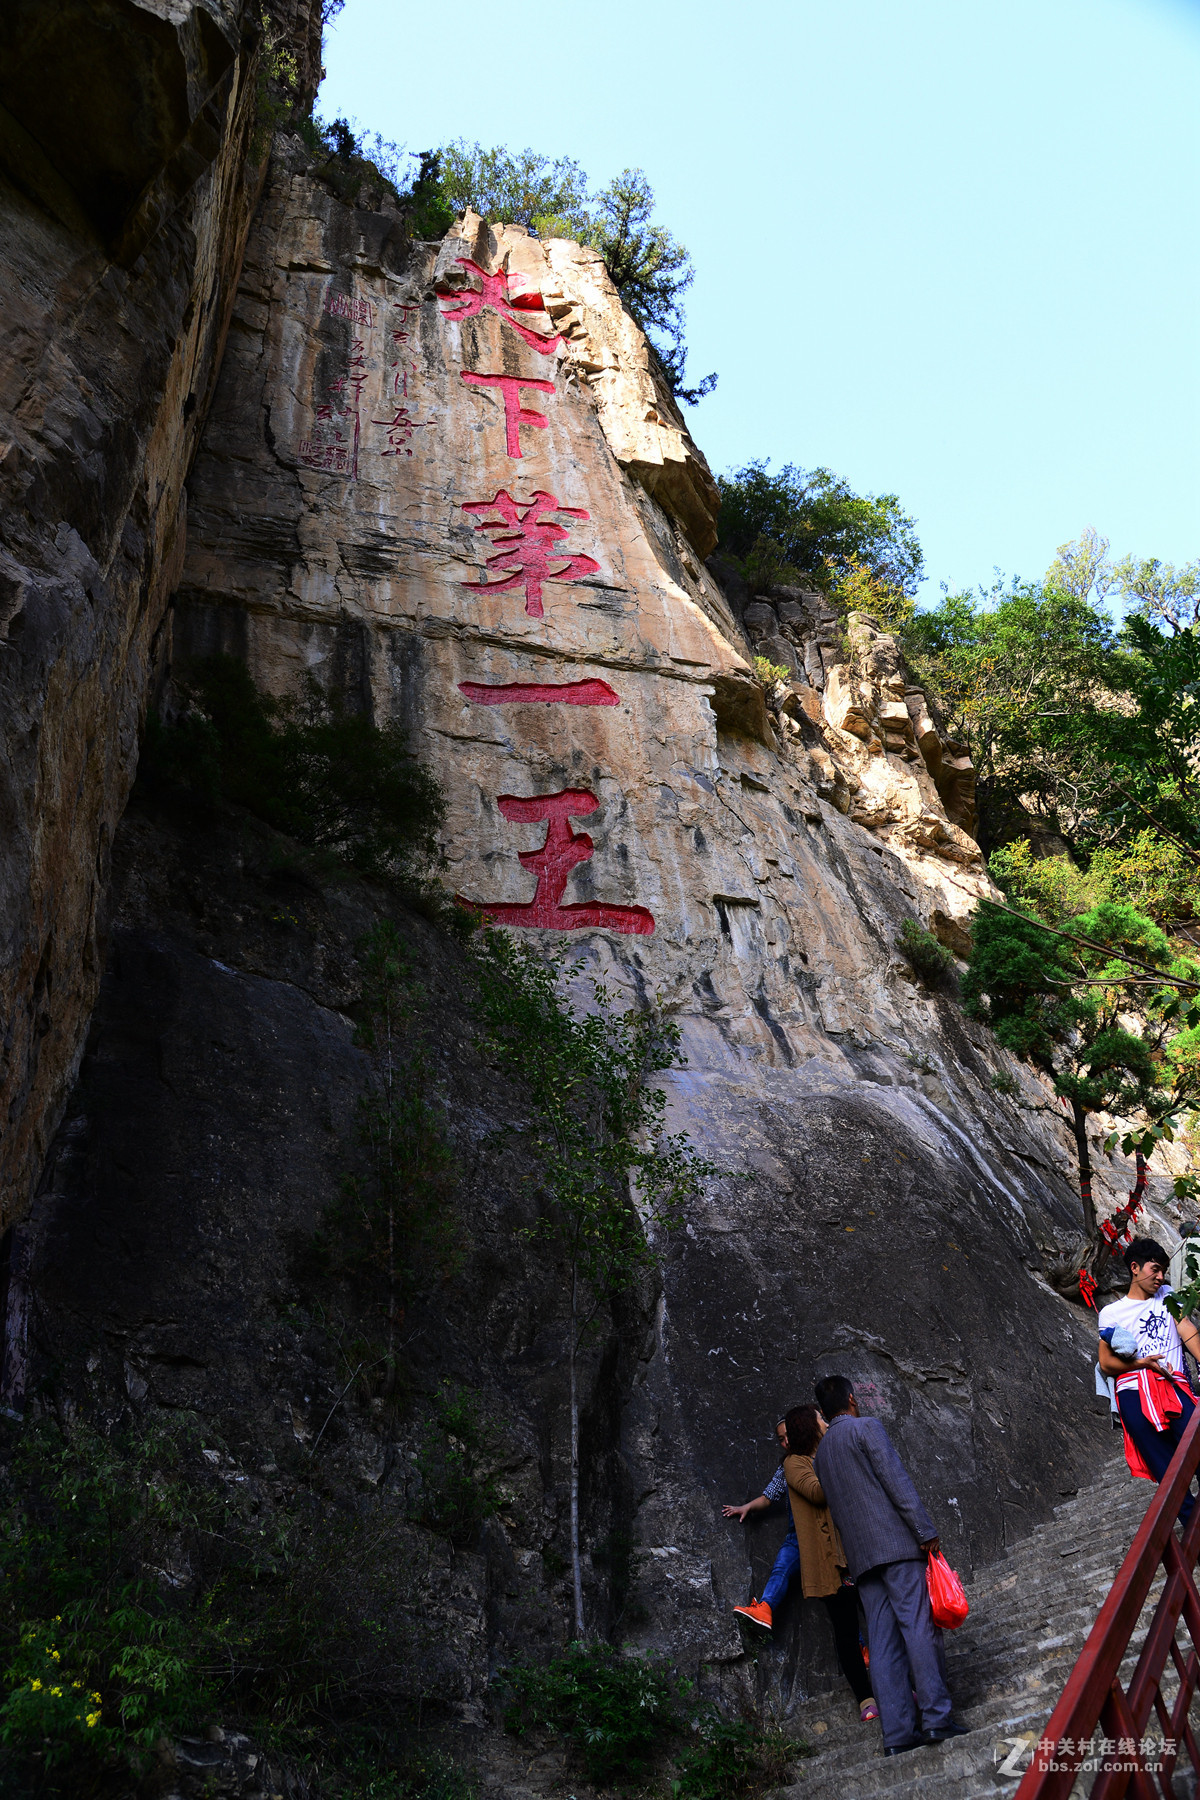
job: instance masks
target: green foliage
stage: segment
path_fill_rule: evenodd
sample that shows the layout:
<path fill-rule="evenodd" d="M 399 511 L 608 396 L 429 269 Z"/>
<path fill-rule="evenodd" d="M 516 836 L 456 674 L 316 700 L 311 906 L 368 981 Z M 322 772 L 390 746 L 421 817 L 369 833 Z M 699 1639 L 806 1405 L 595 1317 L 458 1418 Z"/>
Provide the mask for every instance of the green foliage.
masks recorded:
<path fill-rule="evenodd" d="M 1099 700 L 1121 681 L 1123 667 L 1111 621 L 1088 601 L 1061 590 L 1013 582 L 1007 589 L 1000 582 L 977 598 L 965 593 L 946 596 L 937 608 L 915 615 L 905 635 L 905 647 L 920 680 L 936 695 L 946 716 L 948 735 L 966 744 L 975 767 L 982 842 L 989 847 L 1012 835 L 1011 822 L 1030 806 L 1070 834 L 1078 820 L 1077 776 Z"/>
<path fill-rule="evenodd" d="M 769 692 L 776 684 L 789 682 L 791 678 L 790 672 L 786 666 L 772 664 L 768 658 L 761 656 L 755 656 L 753 662 L 753 671 L 755 679 L 765 691 Z"/>
<path fill-rule="evenodd" d="M 391 1394 L 397 1371 L 397 1337 L 407 1306 L 417 1291 L 451 1275 L 460 1258 L 459 1231 L 451 1206 L 458 1170 L 443 1107 L 433 1095 L 431 1062 L 421 1023 L 426 995 L 416 980 L 412 956 L 391 920 L 381 920 L 358 948 L 363 980 L 355 1041 L 370 1056 L 370 1080 L 358 1103 L 358 1140 L 365 1153 L 365 1172 L 345 1178 L 341 1201 L 326 1220 L 319 1248 L 328 1268 L 353 1284 L 357 1308 L 379 1320 L 382 1355 L 373 1358 L 374 1367 L 383 1369 L 382 1392 Z"/>
<path fill-rule="evenodd" d="M 250 162 L 260 163 L 275 131 L 291 120 L 295 111 L 299 85 L 299 68 L 294 53 L 285 48 L 273 25 L 267 7 L 260 6 L 258 20 L 262 35 L 256 70 L 256 121 L 249 147 Z"/>
<path fill-rule="evenodd" d="M 141 769 L 150 787 L 177 792 L 205 805 L 222 798 L 240 804 L 280 831 L 365 873 L 421 885 L 437 853 L 436 835 L 445 810 L 437 783 L 413 758 L 403 729 L 391 722 L 376 726 L 365 713 L 349 711 L 339 696 L 326 694 L 310 675 L 298 694 L 278 699 L 260 692 L 243 664 L 233 657 L 216 656 L 197 663 L 180 687 L 187 709 L 177 721 L 165 722 L 152 714 L 148 721 Z"/>
<path fill-rule="evenodd" d="M 581 166 L 570 158 L 550 159 L 528 148 L 515 154 L 502 147 L 487 148 L 458 139 L 437 151 L 436 184 L 450 218 L 470 207 L 490 221 L 518 223 L 542 239 L 565 236 L 599 250 L 625 306 L 653 344 L 675 397 L 691 405 L 717 385 L 712 373 L 691 388 L 686 385 L 685 321 L 682 298 L 695 276 L 688 250 L 653 218 L 655 195 L 643 170 L 629 167 L 595 195 Z"/>
<path fill-rule="evenodd" d="M 495 1448 L 482 1415 L 479 1397 L 466 1388 L 443 1381 L 434 1396 L 431 1411 L 422 1431 L 416 1466 L 422 1482 L 421 1501 L 415 1515 L 418 1520 L 461 1548 L 475 1543 L 481 1524 L 496 1511 L 500 1501 L 498 1483 L 487 1463 Z"/>
<path fill-rule="evenodd" d="M 643 1223 L 668 1231 L 680 1222 L 685 1204 L 717 1169 L 696 1153 L 686 1136 L 665 1131 L 666 1095 L 652 1077 L 681 1063 L 678 1027 L 654 1005 L 620 1012 L 600 981 L 591 982 L 592 1008 L 581 1012 L 559 989 L 568 970 L 564 953 L 548 956 L 502 932 L 488 931 L 482 937 L 475 958 L 487 1054 L 515 1078 L 530 1116 L 525 1129 L 537 1156 L 547 1210 L 531 1236 L 559 1241 L 577 1278 L 591 1287 L 596 1303 L 658 1260 Z"/>
<path fill-rule="evenodd" d="M 162 1573 L 186 1542 L 212 1541 L 227 1509 L 205 1485 L 191 1482 L 184 1467 L 186 1432 L 150 1432 L 121 1445 L 79 1426 L 68 1436 L 48 1426 L 27 1432 L 8 1478 L 0 1553 L 0 1633 L 6 1648 L 6 1696 L 0 1709 L 0 1740 L 8 1754 L 9 1778 L 36 1752 L 48 1767 L 96 1768 L 111 1755 L 134 1767 L 160 1734 L 191 1726 L 214 1692 L 196 1648 L 196 1622 Z M 199 1635 L 220 1636 L 218 1622 L 206 1619 Z"/>
<path fill-rule="evenodd" d="M 1200 1055 L 1180 1054 L 1178 1025 L 1185 1003 L 1177 986 L 1155 974 L 1195 979 L 1189 962 L 1172 958 L 1171 945 L 1159 926 L 1124 902 L 1104 901 L 1069 921 L 1069 930 L 1086 944 L 1050 934 L 1029 916 L 984 901 L 973 918 L 973 951 L 962 986 L 968 1013 L 989 1022 L 1001 1043 L 1051 1076 L 1056 1094 L 1070 1105 L 1082 1184 L 1090 1177 L 1091 1165 L 1086 1133 L 1087 1115 L 1103 1111 L 1149 1114 L 1151 1130 L 1166 1136 L 1168 1116 L 1200 1093 Z M 1086 1188 L 1082 1192 L 1088 1231 L 1095 1225 Z M 1130 1029 L 1130 1013 L 1136 1013 L 1141 1029 Z"/>
<path fill-rule="evenodd" d="M 1130 984 L 1144 979 L 1135 966 L 1100 951 L 1088 951 L 1042 930 L 1035 920 L 984 902 L 979 906 L 972 924 L 973 952 L 962 985 L 967 1011 L 992 1026 L 1004 1046 L 1055 1076 L 1056 1092 L 1067 1098 L 1076 1097 L 1087 1112 L 1155 1103 L 1160 1038 L 1132 1034 L 1118 1021 L 1130 1010 Z M 1072 921 L 1072 930 L 1114 950 L 1126 950 L 1167 971 L 1171 960 L 1169 942 L 1153 922 L 1126 905 L 1106 902 Z M 1170 1006 L 1173 996 L 1165 987 L 1155 991 L 1152 977 L 1138 1003 L 1149 1012 Z"/>
<path fill-rule="evenodd" d="M 953 968 L 954 954 L 939 942 L 936 936 L 914 919 L 907 919 L 902 924 L 898 940 L 898 946 L 918 976 L 931 987 L 954 984 Z"/>
<path fill-rule="evenodd" d="M 851 555 L 844 567 L 833 567 L 830 571 L 826 591 L 845 615 L 861 612 L 869 615 L 889 630 L 903 634 L 915 613 L 915 602 L 910 593 L 864 566 L 855 555 Z"/>
<path fill-rule="evenodd" d="M 354 1788 L 354 1800 L 476 1800 L 478 1790 L 473 1782 L 444 1753 L 430 1752 L 409 1758 L 400 1769 L 382 1774 L 368 1772 Z"/>
<path fill-rule="evenodd" d="M 1194 867 L 1200 864 L 1200 705 L 1200 632 L 1195 625 L 1168 631 L 1144 615 L 1127 618 L 1123 633 L 1122 704 L 1098 714 L 1093 723 L 1093 763 L 1089 771 L 1098 821 L 1097 832 L 1128 831 L 1151 823 L 1180 840 Z"/>
<path fill-rule="evenodd" d="M 1200 908 L 1200 872 L 1192 859 L 1178 846 L 1149 829 L 1136 832 L 1124 842 L 1093 851 L 1084 867 L 1067 855 L 1037 857 L 1029 840 L 1018 840 L 994 850 L 987 864 L 994 879 L 1007 895 L 1024 903 L 1046 922 L 1056 924 L 1104 900 L 1125 901 L 1163 926 L 1195 917 Z"/>
<path fill-rule="evenodd" d="M 665 1663 L 607 1645 L 575 1642 L 557 1659 L 542 1665 L 518 1665 L 505 1670 L 500 1681 L 505 1698 L 505 1729 L 519 1736 L 541 1728 L 566 1738 L 588 1777 L 595 1782 L 643 1783 L 682 1736 L 689 1740 L 676 1757 L 669 1792 L 679 1800 L 748 1800 L 784 1780 L 788 1767 L 808 1748 L 756 1723 L 723 1719 L 713 1708 L 695 1703 L 691 1683 L 674 1677 Z"/>
<path fill-rule="evenodd" d="M 764 1729 L 746 1720 L 727 1720 L 714 1713 L 700 1719 L 697 1740 L 676 1758 L 676 1778 L 670 1786 L 675 1800 L 746 1800 L 784 1782 L 791 1764 L 800 1756 L 810 1754 L 808 1747 L 788 1738 L 777 1728 Z"/>
<path fill-rule="evenodd" d="M 587 176 L 578 163 L 567 157 L 552 160 L 528 148 L 515 154 L 500 146 L 488 149 L 460 138 L 440 148 L 440 187 L 447 205 L 455 216 L 470 207 L 490 222 L 518 223 L 541 238 L 563 236 L 584 240 L 591 228 L 591 203 Z"/>
<path fill-rule="evenodd" d="M 872 603 L 867 609 L 899 616 L 919 583 L 923 559 L 912 519 L 903 511 L 896 495 L 857 496 L 845 481 L 824 467 L 807 471 L 789 463 L 773 475 L 766 461 L 757 461 L 718 479 L 722 503 L 718 520 L 721 548 L 739 561 L 748 581 L 760 584 L 809 582 L 861 605 L 869 586 Z"/>
<path fill-rule="evenodd" d="M 543 1665 L 517 1665 L 505 1671 L 503 1681 L 509 1697 L 505 1712 L 505 1729 L 519 1736 L 534 1728 L 549 1729 L 567 1738 L 592 1781 L 635 1780 L 644 1776 L 678 1724 L 681 1689 L 664 1663 L 634 1655 L 623 1655 L 608 1644 L 575 1642 L 557 1660 Z"/>
<path fill-rule="evenodd" d="M 997 583 L 977 596 L 955 594 L 911 620 L 904 632 L 906 650 L 920 679 L 939 701 L 951 734 L 966 743 L 976 767 L 982 842 L 989 848 L 1026 834 L 1031 811 L 1066 839 L 1083 867 L 1097 851 L 1129 851 L 1137 834 L 1149 831 L 1200 867 L 1200 707 L 1200 643 L 1195 616 L 1200 585 L 1200 563 L 1177 569 L 1153 561 L 1109 563 L 1107 541 L 1090 530 L 1062 547 L 1042 583 Z M 1115 590 L 1133 609 L 1118 632 L 1103 604 Z"/>
<path fill-rule="evenodd" d="M 694 269 L 688 252 L 663 225 L 653 223 L 654 193 L 642 169 L 627 168 L 597 195 L 587 238 L 600 252 L 624 304 L 655 346 L 675 397 L 691 406 L 717 387 L 716 373 L 705 375 L 694 387 L 686 385 L 685 318 L 681 299 L 694 280 Z"/>
<path fill-rule="evenodd" d="M 84 1792 L 131 1793 L 158 1738 L 197 1730 L 216 1714 L 234 1718 L 264 1747 L 291 1751 L 336 1772 L 348 1766 L 364 1778 L 332 1791 L 427 1800 L 467 1800 L 462 1784 L 430 1765 L 427 1784 L 387 1785 L 406 1718 L 397 1705 L 397 1661 L 414 1650 L 395 1622 L 405 1573 L 395 1558 L 395 1512 L 372 1502 L 348 1511 L 296 1472 L 288 1499 L 267 1512 L 221 1448 L 201 1441 L 195 1423 L 184 1418 L 169 1428 L 151 1427 L 109 1437 L 80 1424 L 26 1426 L 4 1475 L 0 1521 L 0 1636 L 5 1684 L 0 1695 L 0 1792 L 69 1800 Z"/>
<path fill-rule="evenodd" d="M 717 1170 L 696 1152 L 686 1135 L 665 1130 L 666 1095 L 653 1077 L 680 1064 L 678 1027 L 654 1004 L 619 1012 L 602 982 L 591 981 L 591 1009 L 581 1012 L 559 989 L 568 969 L 562 952 L 546 957 L 503 932 L 487 931 L 476 948 L 475 965 L 486 1054 L 519 1084 L 527 1122 L 512 1129 L 523 1134 L 536 1156 L 544 1210 L 526 1236 L 558 1247 L 567 1281 L 571 1440 L 570 1530 L 576 1635 L 584 1632 L 579 1519 L 579 1412 L 576 1371 L 583 1340 L 605 1299 L 659 1263 L 661 1237 L 681 1222 L 685 1205 Z"/>

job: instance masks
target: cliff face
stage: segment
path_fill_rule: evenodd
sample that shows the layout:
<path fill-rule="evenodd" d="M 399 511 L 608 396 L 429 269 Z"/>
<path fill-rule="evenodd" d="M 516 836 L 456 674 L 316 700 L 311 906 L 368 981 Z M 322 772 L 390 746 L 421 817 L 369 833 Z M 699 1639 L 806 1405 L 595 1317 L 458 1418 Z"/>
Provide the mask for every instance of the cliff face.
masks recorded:
<path fill-rule="evenodd" d="M 78 1057 L 103 961 L 101 915 L 112 837 L 130 789 L 158 628 L 180 570 L 185 532 L 184 483 L 204 418 L 235 293 L 242 248 L 266 164 L 252 144 L 263 65 L 261 8 L 245 0 L 78 0 L 52 6 L 18 0 L 0 22 L 0 273 L 5 295 L 6 350 L 0 382 L 0 646 L 0 918 L 0 1017 L 5 1021 L 0 1081 L 0 1133 L 5 1143 L 0 1218 L 24 1210 Z M 320 9 L 315 0 L 289 0 L 272 8 L 273 32 L 294 58 L 298 96 L 313 93 L 319 75 Z"/>
<path fill-rule="evenodd" d="M 278 161 L 249 250 L 223 377 L 191 486 L 188 550 L 173 617 L 176 658 L 231 649 L 277 692 L 308 670 L 409 727 L 449 799 L 445 849 L 454 889 L 510 928 L 569 939 L 582 967 L 632 995 L 658 991 L 681 1024 L 689 1064 L 672 1084 L 674 1117 L 733 1179 L 719 1182 L 669 1249 L 658 1328 L 622 1413 L 621 1451 L 631 1493 L 645 1639 L 712 1668 L 742 1665 L 729 1609 L 749 1580 L 741 1534 L 716 1523 L 716 1501 L 754 1491 L 770 1468 L 770 1424 L 826 1370 L 845 1369 L 902 1442 L 956 1558 L 967 1564 L 1068 1492 L 1106 1445 L 1094 1436 L 1087 1325 L 1052 1295 L 1038 1273 L 1046 1248 L 1077 1227 L 1064 1128 L 1011 1106 L 993 1088 L 997 1047 L 948 1000 L 923 991 L 895 946 L 902 922 L 915 916 L 960 951 L 971 906 L 990 886 L 972 838 L 972 772 L 959 746 L 942 741 L 889 636 L 862 614 L 842 626 L 815 595 L 727 597 L 704 556 L 714 543 L 711 479 L 599 265 L 588 252 L 468 218 L 444 244 L 403 247 L 381 215 L 349 213 L 311 180 L 299 155 Z M 766 694 L 750 670 L 757 652 L 789 673 Z"/>
<path fill-rule="evenodd" d="M 757 1678 L 785 1699 L 830 1662 L 823 1615 L 792 1624 L 755 1664 L 745 1657 L 728 1608 L 760 1585 L 782 1523 L 743 1536 L 717 1509 L 757 1491 L 773 1465 L 773 1420 L 839 1369 L 895 1434 L 956 1562 L 965 1567 L 1043 1514 L 1109 1451 L 1091 1393 L 1091 1328 L 1041 1278 L 1046 1253 L 1079 1225 L 1066 1126 L 1013 1106 L 992 1084 L 999 1071 L 1045 1099 L 946 995 L 923 989 L 896 944 L 905 919 L 918 918 L 958 952 L 987 877 L 972 837 L 972 773 L 873 619 L 838 620 L 816 593 L 750 595 L 714 558 L 715 484 L 594 255 L 468 217 L 443 244 L 409 244 L 398 213 L 348 208 L 314 178 L 298 142 L 278 144 L 234 296 L 231 275 L 249 201 L 235 136 L 250 129 L 243 50 L 228 65 L 223 145 L 130 268 L 14 196 L 28 292 L 60 310 L 31 332 L 6 479 L 18 484 L 9 647 L 8 860 L 11 1194 L 25 1195 L 96 990 L 104 848 L 124 805 L 163 605 L 163 664 L 229 649 L 276 693 L 309 672 L 379 718 L 404 722 L 448 798 L 445 849 L 453 889 L 505 925 L 571 951 L 619 994 L 658 993 L 681 1026 L 688 1064 L 671 1079 L 672 1117 L 725 1172 L 665 1250 L 663 1287 L 607 1320 L 585 1373 L 585 1525 L 589 1612 L 743 1698 Z M 263 843 L 198 837 L 137 808 L 121 827 L 114 941 L 90 1045 L 22 1255 L 39 1307 L 33 1346 L 86 1407 L 186 1406 L 217 1417 L 266 1506 L 289 1444 L 309 1445 L 338 1388 L 287 1321 L 291 1245 L 333 1198 L 361 1063 L 345 1016 L 357 984 L 352 947 L 379 898 L 286 884 Z M 481 1068 L 449 952 L 407 922 L 429 974 L 438 1074 L 460 1153 L 469 1253 L 452 1291 L 424 1309 L 412 1357 L 423 1381 L 466 1380 L 483 1393 L 509 1450 L 510 1499 L 480 1546 L 452 1552 L 406 1523 L 408 1445 L 343 1408 L 326 1440 L 348 1489 L 384 1509 L 420 1569 L 396 1614 L 436 1623 L 413 1652 L 411 1686 L 478 1712 L 489 1661 L 564 1633 L 565 1385 L 555 1284 L 520 1246 L 522 1173 L 489 1160 L 488 1135 L 521 1105 Z M 206 426 L 198 433 L 227 301 L 232 322 Z M 1128 1185 L 1123 1171 L 1098 1158 L 1101 1211 Z M 767 688 L 753 676 L 755 655 L 787 671 Z M 182 481 L 197 434 L 184 544 Z"/>

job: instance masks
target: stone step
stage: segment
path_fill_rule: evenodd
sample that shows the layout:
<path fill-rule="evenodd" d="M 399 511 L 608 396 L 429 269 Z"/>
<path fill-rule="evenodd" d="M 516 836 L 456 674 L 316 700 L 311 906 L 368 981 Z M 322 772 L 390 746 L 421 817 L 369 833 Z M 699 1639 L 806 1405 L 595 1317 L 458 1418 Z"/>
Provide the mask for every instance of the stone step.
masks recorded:
<path fill-rule="evenodd" d="M 1121 1458 L 1096 1484 L 1055 1509 L 1054 1516 L 966 1583 L 971 1612 L 963 1626 L 946 1640 L 948 1676 L 960 1721 L 969 1728 L 963 1737 L 894 1758 L 884 1758 L 879 1726 L 863 1727 L 846 1695 L 832 1693 L 803 1703 L 789 1719 L 788 1729 L 811 1744 L 815 1754 L 795 1766 L 789 1783 L 773 1800 L 871 1800 L 877 1795 L 901 1800 L 1004 1800 L 1015 1792 L 1016 1778 L 999 1776 L 998 1767 L 1016 1737 L 1040 1734 L 1155 1492 L 1151 1485 L 1131 1482 Z M 1161 1576 L 1154 1583 L 1122 1668 L 1126 1678 L 1131 1673 L 1162 1584 Z"/>

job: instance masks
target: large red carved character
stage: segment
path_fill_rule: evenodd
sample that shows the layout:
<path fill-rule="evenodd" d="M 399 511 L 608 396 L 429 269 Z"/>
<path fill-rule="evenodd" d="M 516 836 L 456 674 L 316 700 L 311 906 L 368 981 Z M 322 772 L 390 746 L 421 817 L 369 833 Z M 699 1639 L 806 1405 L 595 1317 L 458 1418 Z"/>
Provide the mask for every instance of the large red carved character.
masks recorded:
<path fill-rule="evenodd" d="M 521 865 L 537 875 L 537 887 L 532 901 L 525 903 L 477 903 L 458 896 L 460 903 L 482 913 L 496 924 L 532 928 L 563 930 L 598 927 L 629 935 L 650 935 L 655 929 L 654 917 L 647 909 L 594 902 L 560 904 L 571 869 L 594 855 L 593 841 L 588 834 L 573 832 L 568 815 L 585 816 L 598 808 L 598 798 L 587 790 L 565 790 L 555 794 L 527 797 L 499 796 L 497 804 L 504 817 L 515 822 L 547 821 L 547 836 L 540 851 L 517 853 Z"/>
<path fill-rule="evenodd" d="M 458 257 L 457 264 L 481 278 L 481 290 L 469 288 L 464 291 L 438 289 L 440 297 L 457 302 L 452 306 L 442 308 L 442 317 L 462 321 L 478 316 L 485 308 L 494 311 L 519 334 L 524 341 L 542 355 L 550 355 L 562 341 L 558 333 L 548 338 L 534 331 L 514 316 L 514 307 L 529 312 L 545 311 L 540 292 L 523 292 L 528 278 L 520 271 L 500 272 L 491 276 L 469 257 Z"/>
<path fill-rule="evenodd" d="M 494 684 L 459 682 L 459 690 L 471 703 L 491 706 L 516 703 L 545 703 L 578 706 L 615 706 L 620 704 L 620 695 L 604 680 L 595 678 L 560 684 L 525 682 Z"/>
<path fill-rule="evenodd" d="M 532 617 L 543 617 L 542 585 L 545 580 L 572 583 L 599 570 L 600 565 L 588 555 L 566 555 L 558 546 L 568 535 L 567 528 L 542 516 L 555 511 L 568 518 L 587 520 L 591 516 L 585 510 L 561 506 L 553 495 L 539 489 L 528 502 L 517 502 L 503 489 L 491 501 L 463 503 L 463 510 L 473 513 L 498 512 L 499 519 L 482 519 L 474 529 L 493 534 L 494 553 L 486 559 L 486 570 L 511 570 L 506 579 L 462 582 L 463 587 L 492 594 L 519 587 L 525 591 L 525 612 Z M 562 563 L 553 570 L 550 563 Z"/>
<path fill-rule="evenodd" d="M 541 429 L 547 428 L 549 421 L 545 415 L 532 409 L 525 409 L 520 404 L 519 389 L 528 388 L 549 393 L 554 393 L 554 382 L 535 378 L 524 378 L 499 374 L 481 374 L 463 370 L 459 377 L 466 384 L 483 387 L 492 386 L 500 388 L 504 404 L 506 433 L 506 453 L 511 458 L 520 459 L 523 453 L 520 447 L 519 427 L 523 425 Z"/>

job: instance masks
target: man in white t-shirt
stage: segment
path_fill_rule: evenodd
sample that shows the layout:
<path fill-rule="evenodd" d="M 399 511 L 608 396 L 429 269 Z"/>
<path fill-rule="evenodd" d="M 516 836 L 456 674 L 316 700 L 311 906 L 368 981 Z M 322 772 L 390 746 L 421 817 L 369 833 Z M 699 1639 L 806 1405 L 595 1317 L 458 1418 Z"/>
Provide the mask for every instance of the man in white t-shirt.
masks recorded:
<path fill-rule="evenodd" d="M 1178 1324 L 1164 1305 L 1169 1254 L 1153 1240 L 1141 1237 L 1133 1239 L 1124 1255 L 1131 1275 L 1127 1296 L 1103 1308 L 1099 1316 L 1099 1358 L 1102 1374 L 1115 1378 L 1117 1404 L 1125 1434 L 1130 1467 L 1150 1479 L 1163 1480 L 1194 1409 L 1183 1361 L 1184 1344 L 1193 1356 L 1200 1355 L 1200 1332 L 1190 1320 Z M 1117 1331 L 1136 1345 L 1136 1351 L 1125 1354 L 1113 1349 L 1112 1340 Z M 1186 1523 L 1194 1501 L 1189 1492 L 1180 1509 L 1179 1519 Z"/>

